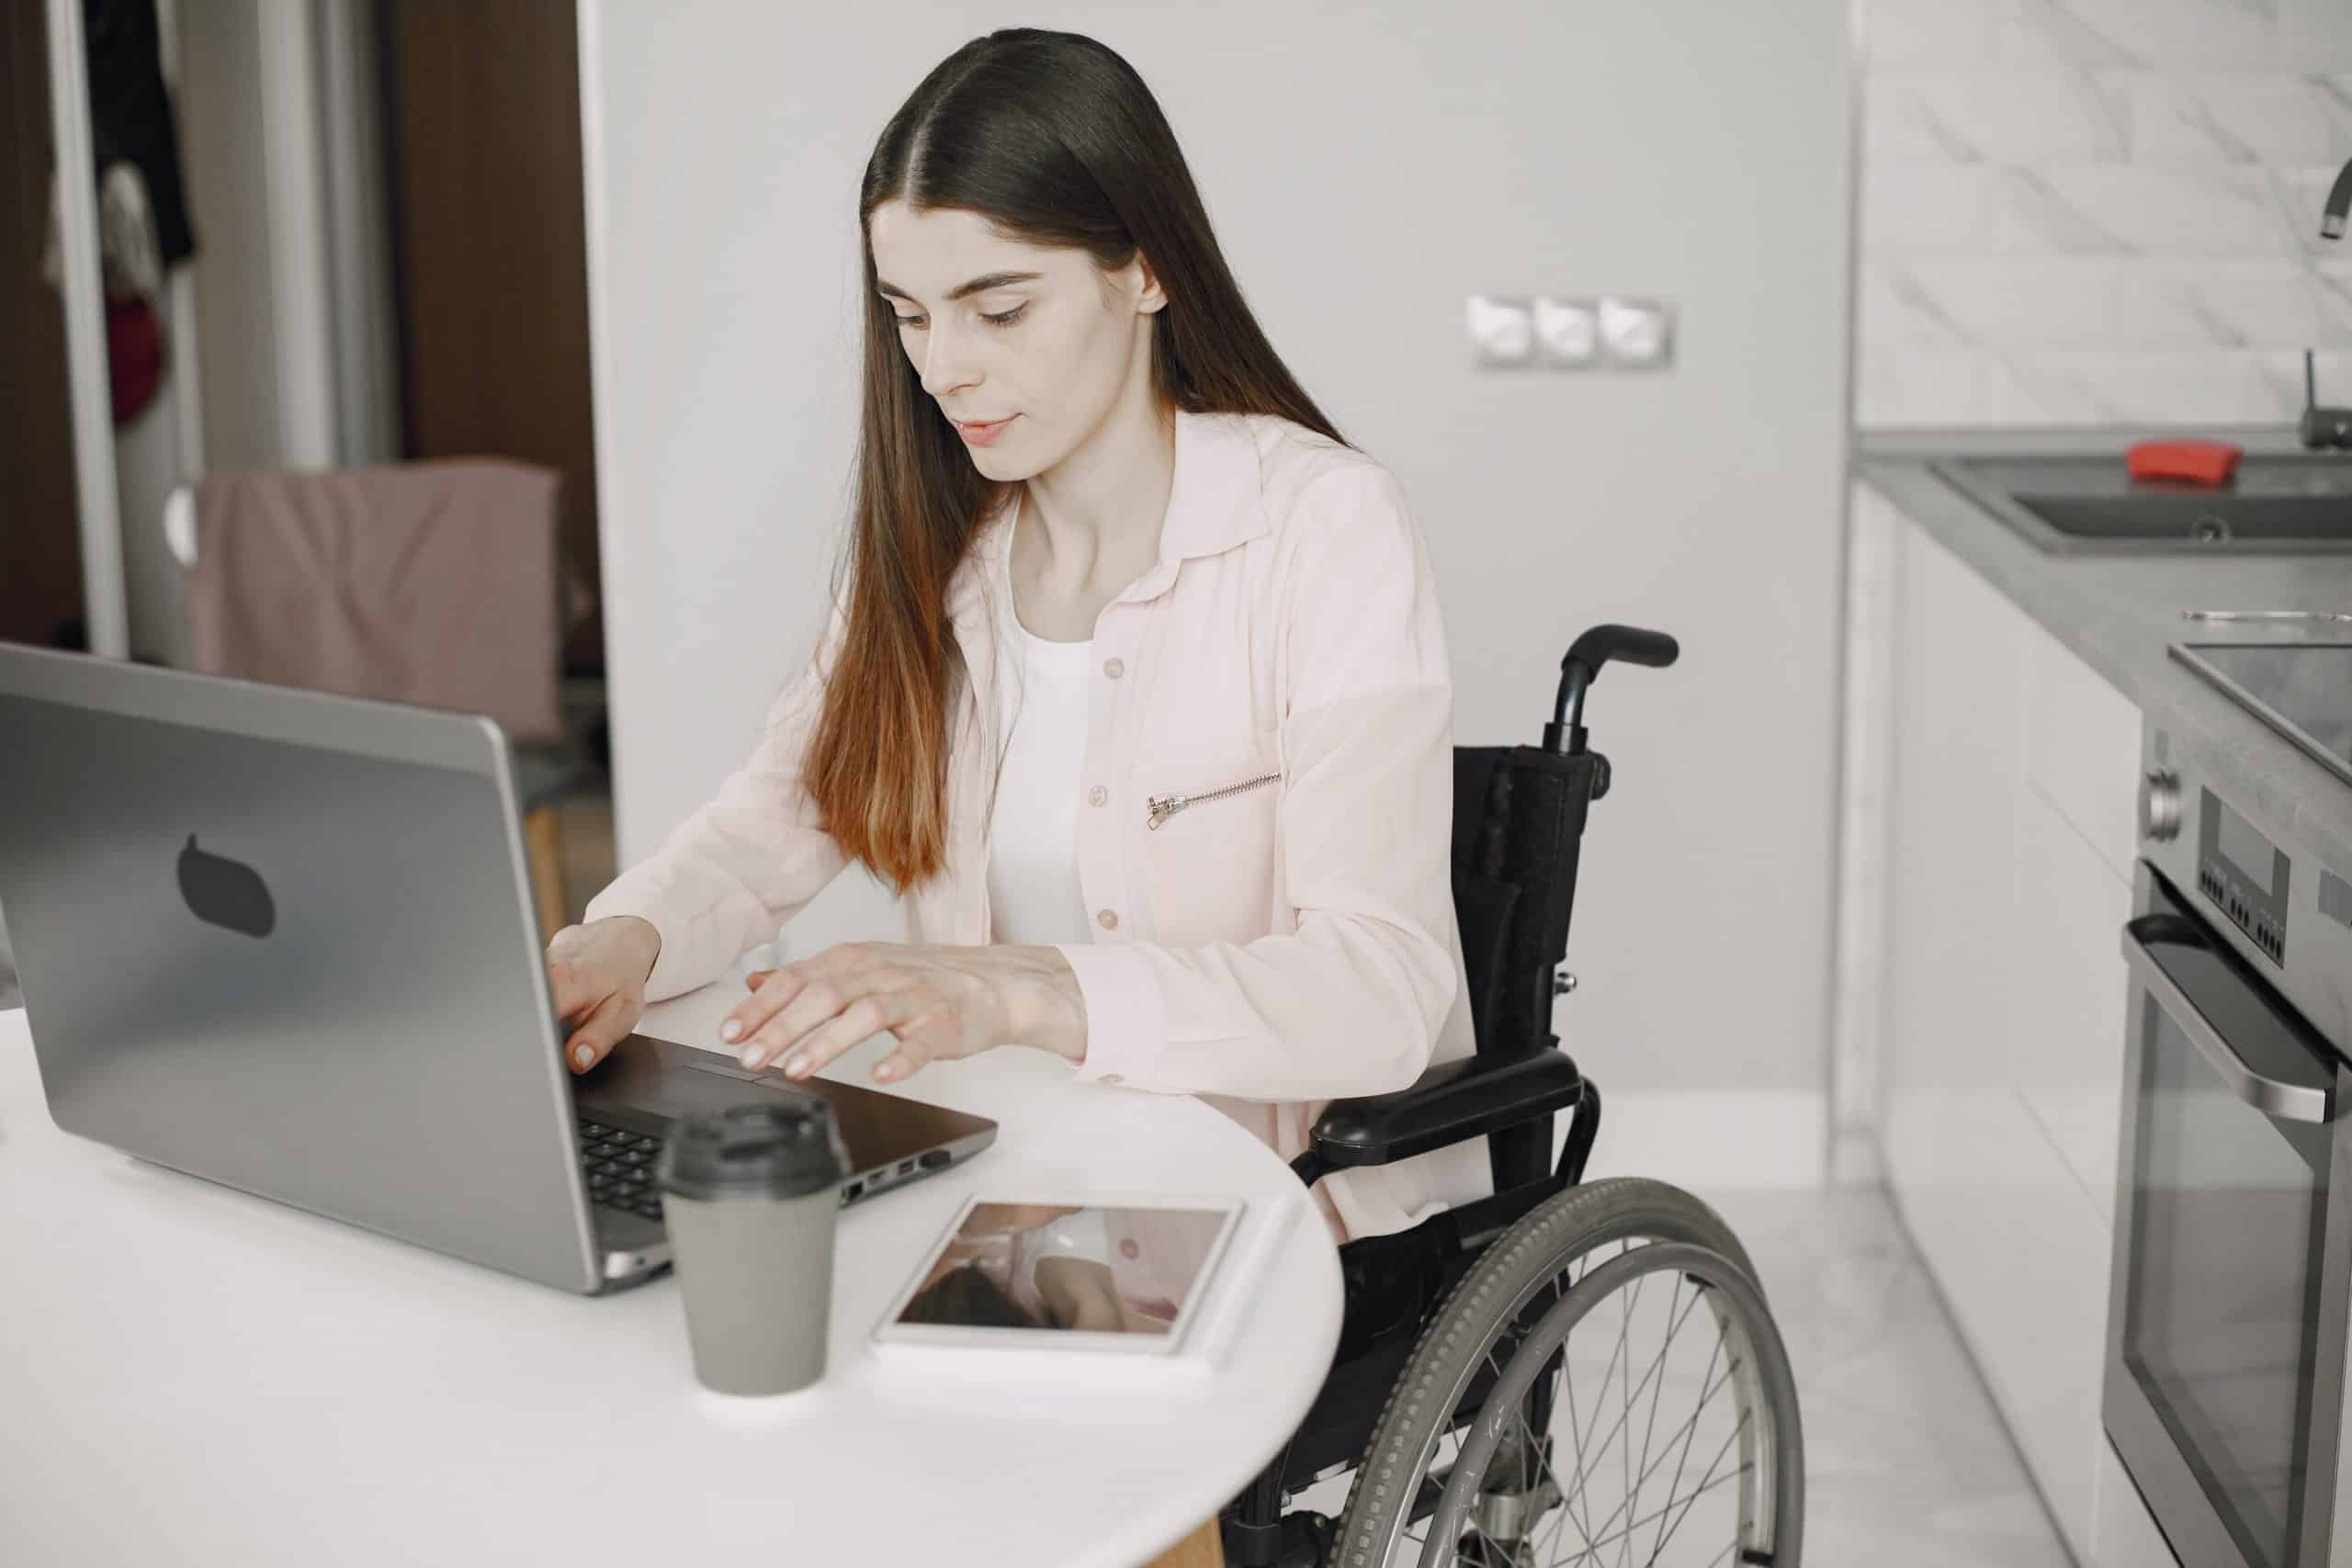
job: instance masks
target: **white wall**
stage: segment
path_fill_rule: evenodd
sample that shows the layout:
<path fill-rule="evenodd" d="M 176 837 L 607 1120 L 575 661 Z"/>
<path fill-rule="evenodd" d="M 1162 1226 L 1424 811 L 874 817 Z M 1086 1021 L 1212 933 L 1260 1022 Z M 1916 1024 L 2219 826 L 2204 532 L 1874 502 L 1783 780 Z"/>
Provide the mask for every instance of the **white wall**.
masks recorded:
<path fill-rule="evenodd" d="M 1618 791 L 1597 808 L 1571 961 L 1586 987 L 1562 1011 L 1563 1036 L 1608 1090 L 1713 1090 L 1724 1124 L 1777 1140 L 1771 1158 L 1812 1160 L 1824 1082 L 1838 556 L 1845 412 L 1848 124 L 1841 0 L 1650 0 L 1631 6 L 1508 0 L 1319 6 L 1057 5 L 1021 10 L 936 0 L 791 9 L 582 0 L 583 79 L 600 468 L 622 860 L 642 857 L 749 750 L 766 702 L 808 655 L 842 525 L 854 415 L 858 174 L 877 129 L 928 68 L 968 38 L 1012 22 L 1091 32 L 1126 55 L 1161 98 L 1248 296 L 1279 350 L 1345 434 L 1399 474 L 1430 538 L 1447 607 L 1461 743 L 1535 740 L 1572 635 L 1602 619 L 1660 625 L 1683 639 L 1676 671 L 1611 671 L 1591 700 L 1595 742 L 1618 762 Z M 1479 373 L 1467 367 L 1464 294 L 1544 288 L 1664 295 L 1681 309 L 1679 363 L 1662 376 Z M 829 892 L 789 932 L 792 952 L 899 930 L 873 887 Z"/>
<path fill-rule="evenodd" d="M 2322 401 L 2352 400 L 2352 246 L 2320 237 L 2324 197 L 2352 146 L 2352 11 L 2346 0 L 1864 0 L 1866 60 L 1858 420 L 1866 426 L 1985 424 L 2291 423 L 2303 405 L 2301 351 L 2317 350 Z"/>

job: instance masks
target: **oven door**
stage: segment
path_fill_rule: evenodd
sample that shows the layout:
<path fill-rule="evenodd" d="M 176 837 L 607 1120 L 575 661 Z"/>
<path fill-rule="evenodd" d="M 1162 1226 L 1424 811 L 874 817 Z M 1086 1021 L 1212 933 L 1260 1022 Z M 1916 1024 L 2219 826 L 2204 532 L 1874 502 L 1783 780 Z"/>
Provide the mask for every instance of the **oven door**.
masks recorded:
<path fill-rule="evenodd" d="M 2347 1212 L 2352 1210 L 2352 1173 L 2338 1168 L 2337 1113 L 2352 1105 L 2352 1077 L 2326 1042 L 2148 865 L 2139 872 L 2139 911 L 2122 938 L 2132 983 L 2102 1416 L 2110 1439 L 2182 1562 L 2227 1568 L 2320 1568 L 2329 1561 L 2346 1340 Z"/>

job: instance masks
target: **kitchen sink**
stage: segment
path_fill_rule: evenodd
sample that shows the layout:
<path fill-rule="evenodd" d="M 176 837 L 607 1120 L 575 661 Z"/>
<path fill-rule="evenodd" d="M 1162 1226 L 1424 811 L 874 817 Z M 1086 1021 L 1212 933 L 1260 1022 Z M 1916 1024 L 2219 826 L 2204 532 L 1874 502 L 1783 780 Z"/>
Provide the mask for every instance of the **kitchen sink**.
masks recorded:
<path fill-rule="evenodd" d="M 2241 459 L 2232 484 L 2213 488 L 2132 479 L 2118 454 L 2105 457 L 2029 457 L 1951 458 L 1928 465 L 1939 478 L 1997 516 L 2041 549 L 2050 553 L 2352 553 L 2352 456 L 2249 456 Z"/>

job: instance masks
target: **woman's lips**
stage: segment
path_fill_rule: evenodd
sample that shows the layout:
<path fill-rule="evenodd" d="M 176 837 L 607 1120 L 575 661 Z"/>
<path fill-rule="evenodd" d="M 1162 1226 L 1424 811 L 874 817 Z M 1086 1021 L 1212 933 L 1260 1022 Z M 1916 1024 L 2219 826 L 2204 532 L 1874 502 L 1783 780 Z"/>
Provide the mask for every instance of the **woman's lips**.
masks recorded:
<path fill-rule="evenodd" d="M 1018 415 L 1013 415 L 993 423 L 983 424 L 958 423 L 956 427 L 967 444 L 975 446 L 988 446 L 997 439 Z"/>

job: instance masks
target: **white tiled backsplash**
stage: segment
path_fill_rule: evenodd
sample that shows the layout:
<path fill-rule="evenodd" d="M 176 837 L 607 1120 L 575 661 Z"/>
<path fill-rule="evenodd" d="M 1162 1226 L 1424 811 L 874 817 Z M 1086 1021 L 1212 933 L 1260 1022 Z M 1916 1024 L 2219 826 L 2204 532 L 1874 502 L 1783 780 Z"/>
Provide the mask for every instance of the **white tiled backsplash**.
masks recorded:
<path fill-rule="evenodd" d="M 2352 0 L 1862 0 L 1862 149 L 1856 418 L 1863 427 L 1956 424 L 2266 423 L 2292 421 L 2302 406 L 2302 350 L 2317 349 L 2321 400 L 2352 404 L 2352 243 L 2319 237 L 2324 197 L 2352 146 Z"/>

